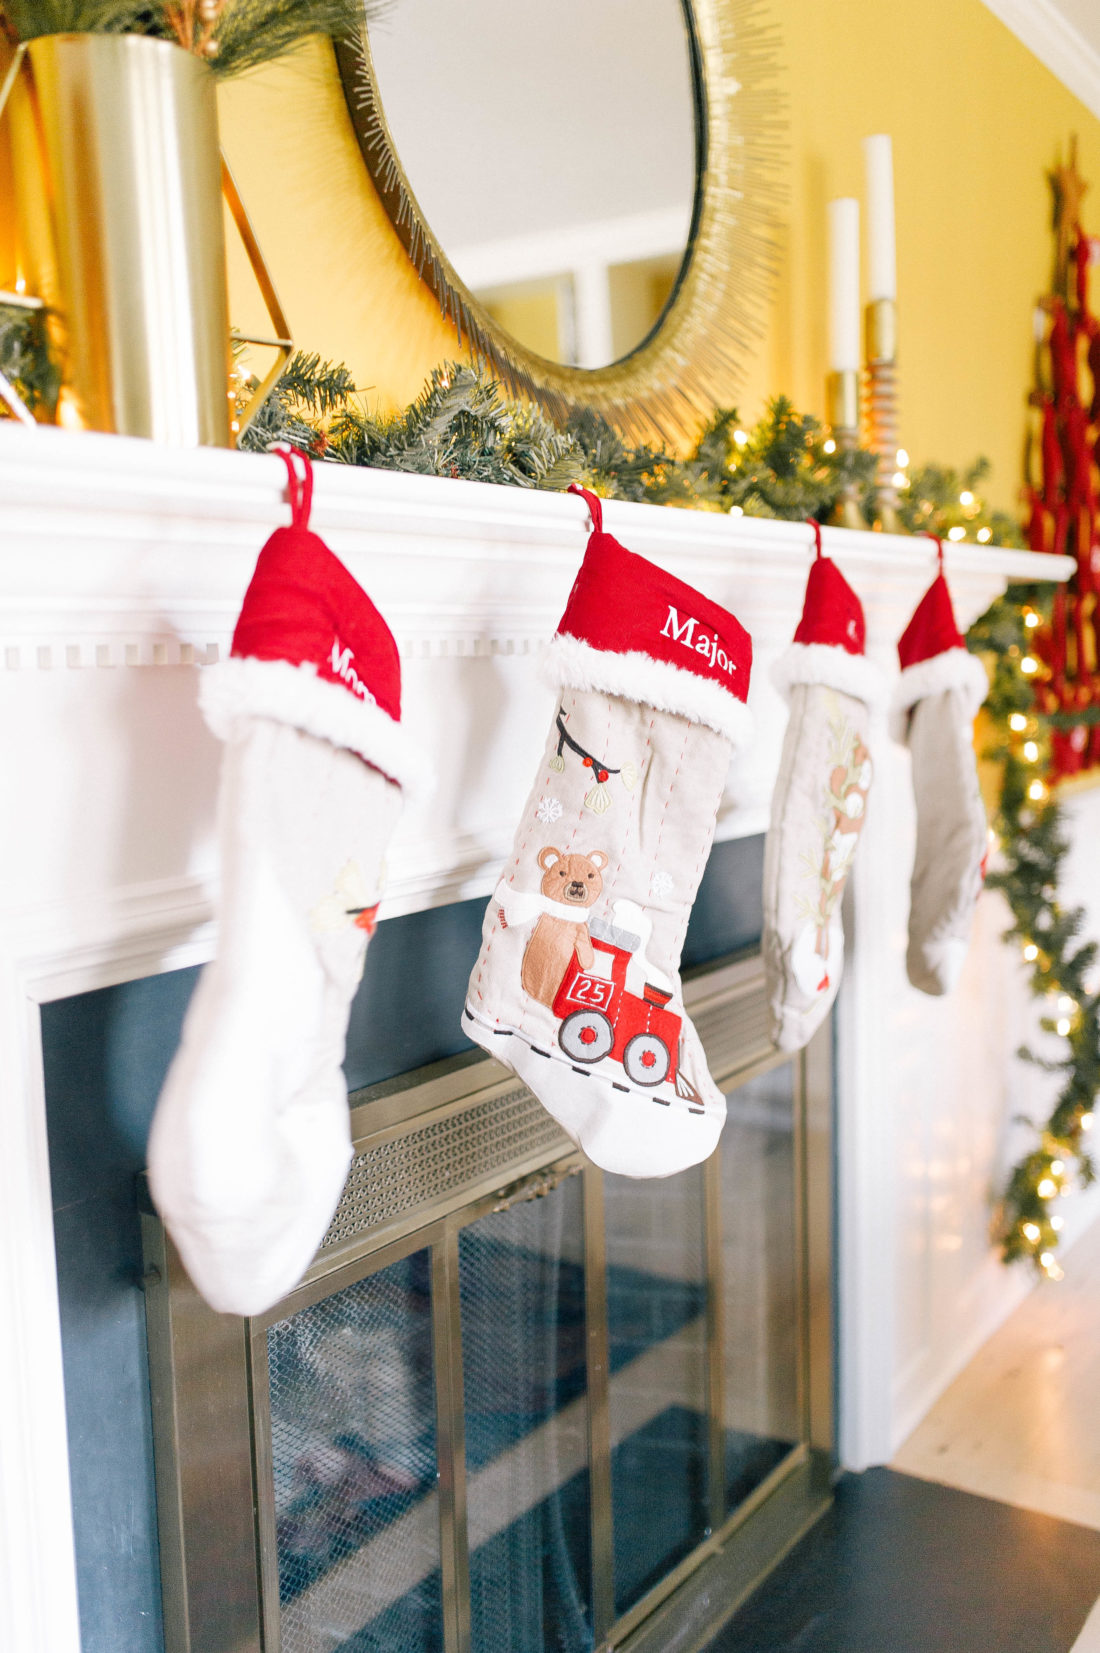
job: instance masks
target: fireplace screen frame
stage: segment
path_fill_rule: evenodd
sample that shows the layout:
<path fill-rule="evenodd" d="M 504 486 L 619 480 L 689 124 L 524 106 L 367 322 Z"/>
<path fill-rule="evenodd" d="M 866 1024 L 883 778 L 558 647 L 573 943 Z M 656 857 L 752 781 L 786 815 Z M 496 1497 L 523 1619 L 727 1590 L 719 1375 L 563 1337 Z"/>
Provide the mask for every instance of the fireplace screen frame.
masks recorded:
<path fill-rule="evenodd" d="M 608 1328 L 603 1173 L 590 1164 L 511 1073 L 477 1051 L 360 1091 L 351 1098 L 355 1161 L 334 1223 L 302 1284 L 264 1315 L 245 1320 L 213 1313 L 198 1297 L 152 1208 L 142 1217 L 166 1653 L 280 1653 L 280 1617 L 266 1341 L 269 1327 L 407 1256 L 429 1247 L 444 1653 L 478 1653 L 471 1645 L 458 1236 L 469 1225 L 579 1175 L 582 1187 L 590 1545 L 595 1649 L 688 1653 L 703 1646 L 761 1578 L 829 1503 L 834 1450 L 832 1256 L 833 1191 L 831 1022 L 795 1057 L 776 1051 L 767 1038 L 762 963 L 755 953 L 704 968 L 685 981 L 685 997 L 717 1083 L 727 1092 L 786 1063 L 793 1075 L 799 1440 L 746 1499 L 727 1514 L 724 1462 L 725 1442 L 721 1150 L 703 1167 L 708 1526 L 704 1539 L 626 1612 L 616 1615 L 613 1584 Z"/>

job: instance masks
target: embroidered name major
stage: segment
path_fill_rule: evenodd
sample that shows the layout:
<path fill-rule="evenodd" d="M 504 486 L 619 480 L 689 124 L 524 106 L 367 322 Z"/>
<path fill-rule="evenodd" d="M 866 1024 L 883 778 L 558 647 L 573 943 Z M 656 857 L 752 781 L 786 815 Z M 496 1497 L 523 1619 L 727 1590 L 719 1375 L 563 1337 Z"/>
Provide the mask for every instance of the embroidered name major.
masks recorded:
<path fill-rule="evenodd" d="M 709 665 L 732 674 L 738 669 L 736 663 L 729 658 L 717 635 L 706 633 L 693 616 L 687 616 L 681 621 L 677 608 L 669 604 L 666 622 L 660 634 L 680 643 L 685 647 L 703 656 Z"/>

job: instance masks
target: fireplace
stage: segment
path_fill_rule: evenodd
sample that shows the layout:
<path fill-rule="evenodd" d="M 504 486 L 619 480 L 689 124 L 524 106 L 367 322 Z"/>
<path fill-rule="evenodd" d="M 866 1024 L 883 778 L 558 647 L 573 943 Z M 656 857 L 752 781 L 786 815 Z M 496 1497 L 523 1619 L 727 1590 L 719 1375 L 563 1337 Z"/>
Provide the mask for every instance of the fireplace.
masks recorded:
<path fill-rule="evenodd" d="M 730 1108 L 719 1152 L 705 1165 L 664 1180 L 636 1182 L 592 1168 L 523 1086 L 481 1053 L 462 1055 L 353 1096 L 356 1155 L 339 1209 L 305 1281 L 269 1313 L 246 1322 L 212 1313 L 197 1299 L 155 1215 L 143 1217 L 166 1642 L 169 1653 L 509 1653 L 698 1647 L 828 1500 L 831 1440 L 831 1030 L 791 1060 L 766 1040 L 761 965 L 755 955 L 705 970 L 688 983 L 687 1000 Z"/>
<path fill-rule="evenodd" d="M 278 459 L 8 426 L 2 459 L 5 771 L 26 781 L 11 788 L 0 948 L 5 1154 L 0 1157 L 0 1318 L 7 1334 L 0 1447 L 10 1497 L 0 1501 L 0 1644 L 36 1653 L 161 1653 L 157 1527 L 166 1557 L 167 1619 L 197 1647 L 257 1648 L 271 1561 L 258 1561 L 247 1329 L 216 1320 L 149 1272 L 155 1346 L 176 1364 L 170 1382 L 158 1363 L 159 1512 L 151 1488 L 141 1256 L 129 1185 L 197 967 L 214 951 L 216 746 L 196 712 L 196 671 L 225 654 L 258 548 L 285 511 L 285 472 Z M 981 901 L 968 971 L 950 1000 L 923 999 L 906 985 L 902 953 L 914 821 L 906 758 L 882 739 L 875 753 L 879 776 L 852 889 L 845 981 L 836 1012 L 838 1431 L 846 1468 L 882 1462 L 1027 1285 L 989 1252 L 985 1199 L 998 1174 L 1006 1121 L 1039 1109 L 1048 1078 L 1010 1058 L 1034 1016 L 995 896 Z M 314 522 L 391 622 L 401 647 L 408 722 L 436 786 L 404 819 L 348 1050 L 371 1023 L 378 1064 L 350 1070 L 359 1086 L 455 1050 L 462 985 L 529 780 L 513 758 L 550 714 L 537 656 L 561 613 L 588 532 L 581 503 L 551 494 L 335 466 L 317 469 Z M 786 717 L 768 669 L 796 627 L 811 546 L 805 525 L 611 502 L 608 523 L 624 541 L 734 610 L 754 636 L 754 748 L 735 764 L 719 816 L 716 853 L 761 840 Z M 897 637 L 929 579 L 934 553 L 928 541 L 826 530 L 826 546 L 864 598 L 870 654 L 892 672 Z M 607 1330 L 611 1376 L 602 1377 L 586 1328 L 585 1402 L 556 1390 L 562 1429 L 583 1423 L 590 1507 L 617 1512 L 625 1495 L 616 1407 L 633 1369 Z M 753 1543 L 773 1531 L 798 1475 L 779 1470 L 775 1490 L 742 1499 L 739 1544 L 716 1528 L 663 1576 L 728 1574 L 712 1601 L 743 1587 Z M 1069 560 L 961 544 L 948 551 L 959 622 L 966 626 L 1011 579 L 1065 578 Z M 591 1584 L 581 1606 L 604 1623 L 639 1612 L 637 1635 L 678 1650 L 655 1594 L 620 1610 L 613 1567 L 590 1547 Z M 678 1420 L 696 1500 L 670 1529 L 664 1559 L 693 1536 L 719 1478 L 699 1449 L 697 1398 Z M 412 952 L 439 964 L 423 1016 L 406 1012 L 412 978 L 383 966 L 406 919 Z M 729 901 L 700 893 L 698 959 L 719 957 L 760 931 L 718 934 Z M 417 1150 L 417 1200 L 401 1243 L 459 1208 L 429 1202 L 440 1178 Z M 356 1120 L 364 1139 L 410 1132 L 392 1084 Z M 543 1163 L 499 1163 L 468 1194 L 474 1201 L 555 1164 L 553 1143 Z M 621 1288 L 617 1190 L 605 1183 L 610 1289 Z M 711 1021 L 711 1059 L 732 1093 L 756 1058 L 721 1054 Z M 1078 842 L 1095 840 L 1095 794 L 1067 803 Z M 550 1275 L 563 1303 L 578 1281 L 571 1213 L 571 1244 Z M 703 1327 L 734 1323 L 747 1310 L 708 1299 Z M 1095 870 L 1084 856 L 1073 883 L 1074 899 L 1093 900 Z M 476 1512 L 439 1482 L 440 1518 Z M 440 1587 L 461 1548 L 453 1534 L 440 1543 Z M 1089 1218 L 1091 1196 L 1067 1203 L 1067 1226 Z M 456 1069 L 473 1096 L 494 1070 Z M 738 1384 L 707 1364 L 708 1397 Z M 666 1339 L 687 1370 L 688 1324 Z M 810 1174 L 812 1132 L 806 1162 L 810 1208 L 829 1181 Z M 353 1258 L 331 1245 L 316 1279 Z M 434 913 L 462 914 L 456 934 L 432 928 Z M 525 1235 L 508 1243 L 539 1255 L 551 1241 Z M 461 1090 L 422 1109 L 464 1111 Z M 204 1368 L 219 1381 L 189 1392 L 187 1378 Z M 622 1549 L 625 1517 L 602 1531 Z M 383 1259 L 370 1246 L 358 1266 L 364 1275 Z M 387 1505 L 366 1498 L 365 1517 L 383 1519 Z M 435 1040 L 427 1054 L 411 1034 L 419 1025 Z M 445 1616 L 444 1644 L 466 1630 Z M 640 1273 L 662 1278 L 651 1252 Z"/>

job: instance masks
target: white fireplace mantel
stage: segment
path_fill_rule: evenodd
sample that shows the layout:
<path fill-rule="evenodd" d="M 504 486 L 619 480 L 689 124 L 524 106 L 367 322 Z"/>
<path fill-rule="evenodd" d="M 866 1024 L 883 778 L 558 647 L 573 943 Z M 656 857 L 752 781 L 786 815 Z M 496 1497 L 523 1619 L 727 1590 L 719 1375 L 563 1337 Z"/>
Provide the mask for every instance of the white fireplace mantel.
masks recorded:
<path fill-rule="evenodd" d="M 38 1007 L 43 1001 L 207 959 L 213 949 L 214 821 L 218 750 L 195 709 L 196 667 L 224 656 L 258 549 L 273 527 L 288 520 L 284 469 L 277 457 L 165 450 L 136 440 L 0 427 L 0 762 L 6 785 L 0 836 L 0 1310 L 7 1346 L 0 1376 L 0 1645 L 28 1653 L 79 1653 Z M 906 758 L 878 734 L 876 790 L 853 884 L 848 975 L 839 1011 L 841 1450 L 853 1467 L 883 1459 L 980 1333 L 993 1326 L 1023 1288 L 991 1259 L 984 1230 L 1005 1120 L 1028 1104 L 1034 1082 L 1012 1060 L 1027 999 L 1012 961 L 997 944 L 999 908 L 985 897 L 966 979 L 950 1001 L 924 1000 L 906 985 L 902 960 L 913 827 Z M 434 478 L 318 466 L 312 522 L 382 609 L 401 646 L 407 725 L 423 753 L 424 793 L 408 808 L 392 850 L 385 917 L 488 892 L 509 842 L 553 703 L 536 670 L 585 548 L 588 512 L 580 499 Z M 607 529 L 734 611 L 754 636 L 754 746 L 734 762 L 718 828 L 721 838 L 763 831 L 786 716 L 767 669 L 797 624 L 813 540 L 807 526 L 609 503 Z M 931 542 L 828 529 L 827 548 L 864 599 L 870 655 L 896 671 L 895 641 L 935 568 Z M 1013 579 L 1065 579 L 1069 560 L 964 544 L 947 549 L 959 624 L 966 626 Z M 947 1173 L 944 1130 L 970 1147 Z"/>

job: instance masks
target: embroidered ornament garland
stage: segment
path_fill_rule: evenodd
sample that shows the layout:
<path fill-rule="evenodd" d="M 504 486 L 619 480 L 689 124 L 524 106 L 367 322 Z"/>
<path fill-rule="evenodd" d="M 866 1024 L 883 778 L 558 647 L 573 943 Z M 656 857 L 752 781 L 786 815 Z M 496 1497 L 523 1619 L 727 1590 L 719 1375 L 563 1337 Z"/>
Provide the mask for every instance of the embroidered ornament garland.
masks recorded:
<path fill-rule="evenodd" d="M 633 790 L 639 778 L 637 766 L 629 760 L 616 767 L 597 759 L 572 737 L 566 727 L 568 715 L 560 704 L 556 720 L 558 739 L 557 751 L 549 761 L 548 768 L 558 773 L 563 773 L 567 765 L 563 754 L 566 747 L 579 758 L 584 768 L 590 770 L 595 780 L 595 784 L 584 796 L 584 806 L 598 817 L 612 807 L 613 800 L 606 784 L 612 776 L 618 776 L 627 790 Z M 543 815 L 539 817 L 547 825 L 558 817 Z M 552 800 L 542 800 L 548 807 Z"/>

